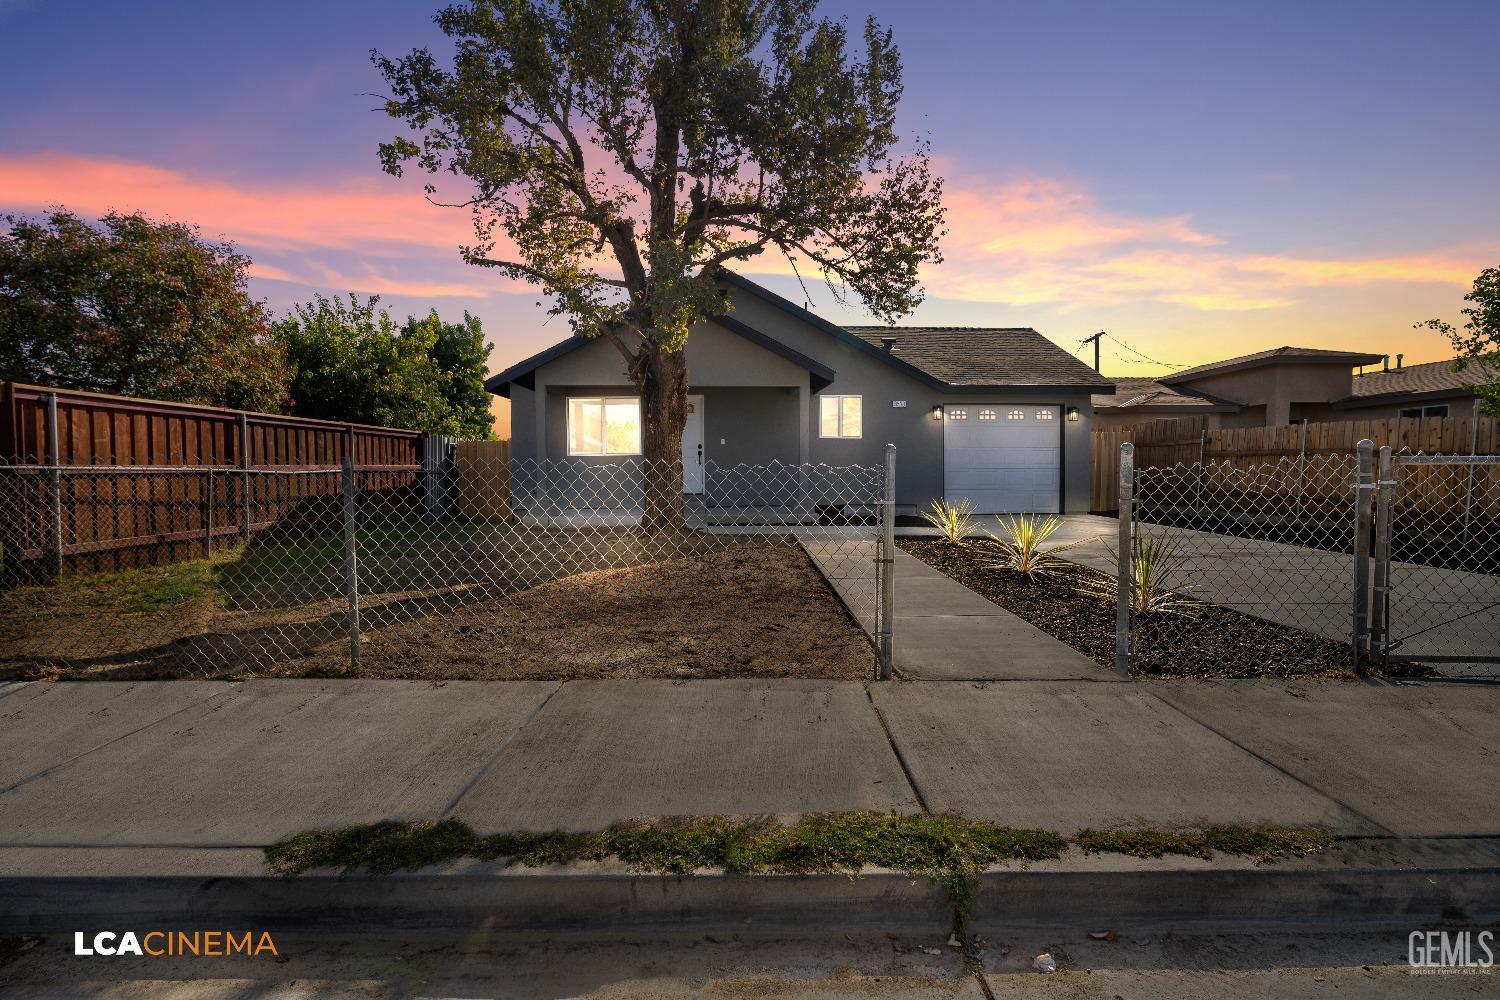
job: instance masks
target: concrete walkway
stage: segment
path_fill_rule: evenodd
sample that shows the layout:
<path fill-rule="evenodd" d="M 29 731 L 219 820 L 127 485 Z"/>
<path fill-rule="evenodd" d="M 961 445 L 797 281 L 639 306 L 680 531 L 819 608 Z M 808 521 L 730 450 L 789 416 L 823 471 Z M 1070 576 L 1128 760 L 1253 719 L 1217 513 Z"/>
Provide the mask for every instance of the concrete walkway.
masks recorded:
<path fill-rule="evenodd" d="M 383 820 L 458 816 L 481 830 L 593 828 L 635 817 L 700 814 L 781 815 L 852 809 L 943 812 L 1058 831 L 1123 824 L 1329 823 L 1346 834 L 1459 837 L 1500 835 L 1500 810 L 1491 787 L 1500 745 L 1500 687 L 1237 683 L 942 682 L 698 681 L 456 682 L 266 680 L 234 684 L 200 682 L 27 684 L 0 693 L 0 873 L 103 870 L 124 866 L 258 866 L 258 848 L 299 831 Z"/>
<path fill-rule="evenodd" d="M 1119 680 L 1118 675 L 910 554 L 898 549 L 895 558 L 894 666 L 902 677 L 923 680 Z"/>

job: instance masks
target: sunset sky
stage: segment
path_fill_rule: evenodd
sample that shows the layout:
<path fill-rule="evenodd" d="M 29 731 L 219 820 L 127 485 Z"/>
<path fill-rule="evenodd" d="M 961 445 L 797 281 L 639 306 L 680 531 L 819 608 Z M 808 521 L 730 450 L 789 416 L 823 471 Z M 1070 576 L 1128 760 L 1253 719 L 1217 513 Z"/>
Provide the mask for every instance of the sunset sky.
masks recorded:
<path fill-rule="evenodd" d="M 948 188 L 947 261 L 924 275 L 929 299 L 907 323 L 1031 326 L 1084 357 L 1078 339 L 1102 328 L 1135 351 L 1107 342 L 1105 374 L 1144 375 L 1282 344 L 1405 353 L 1411 363 L 1451 356 L 1443 338 L 1410 328 L 1431 315 L 1457 320 L 1462 295 L 1482 267 L 1500 264 L 1500 59 L 1500 3 L 1491 2 L 969 3 L 851 0 L 822 8 L 858 20 L 870 12 L 894 28 L 905 61 L 904 131 L 927 135 Z M 568 334 L 565 322 L 547 319 L 535 295 L 459 262 L 457 246 L 471 235 L 466 213 L 427 205 L 415 177 L 400 182 L 379 172 L 374 148 L 394 127 L 377 109 L 381 83 L 366 54 L 442 43 L 422 2 L 99 3 L 1 0 L 0 212 L 33 212 L 55 204 L 95 217 L 112 207 L 193 222 L 234 242 L 255 261 L 253 291 L 279 312 L 314 293 L 378 292 L 394 312 L 477 313 L 493 343 L 496 371 Z M 836 321 L 869 321 L 814 287 L 811 307 Z M 801 289 L 760 261 L 743 271 L 801 302 Z"/>

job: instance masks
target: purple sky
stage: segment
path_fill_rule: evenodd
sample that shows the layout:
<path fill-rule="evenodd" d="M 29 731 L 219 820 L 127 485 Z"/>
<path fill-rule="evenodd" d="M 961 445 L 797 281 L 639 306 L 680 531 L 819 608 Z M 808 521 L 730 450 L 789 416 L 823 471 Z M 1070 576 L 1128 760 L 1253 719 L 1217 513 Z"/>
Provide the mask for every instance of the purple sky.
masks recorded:
<path fill-rule="evenodd" d="M 1500 102 L 1500 4 L 1491 2 L 1141 3 L 826 3 L 828 14 L 875 15 L 893 27 L 907 67 L 903 128 L 927 135 L 949 185 L 952 226 L 944 264 L 924 275 L 930 294 L 915 322 L 1033 326 L 1073 351 L 1079 338 L 1102 327 L 1140 353 L 1106 349 L 1106 373 L 1140 375 L 1188 364 L 1286 343 L 1400 352 L 1415 362 L 1448 356 L 1445 341 L 1410 328 L 1428 315 L 1455 318 L 1473 274 L 1500 261 L 1500 129 L 1493 127 Z M 31 211 L 57 203 L 91 215 L 113 207 L 194 221 L 237 242 L 257 263 L 254 291 L 279 310 L 316 292 L 380 292 L 396 313 L 470 310 L 483 318 L 498 369 L 567 334 L 525 295 L 456 259 L 467 216 L 425 205 L 417 181 L 398 182 L 379 173 L 374 146 L 393 131 L 370 94 L 381 88 L 366 52 L 441 43 L 427 7 L 416 3 L 116 4 L 0 0 L 0 35 L 9 43 L 0 70 L 0 210 Z M 814 290 L 813 306 L 835 320 L 865 319 Z M 765 282 L 801 300 L 791 280 L 773 272 Z"/>

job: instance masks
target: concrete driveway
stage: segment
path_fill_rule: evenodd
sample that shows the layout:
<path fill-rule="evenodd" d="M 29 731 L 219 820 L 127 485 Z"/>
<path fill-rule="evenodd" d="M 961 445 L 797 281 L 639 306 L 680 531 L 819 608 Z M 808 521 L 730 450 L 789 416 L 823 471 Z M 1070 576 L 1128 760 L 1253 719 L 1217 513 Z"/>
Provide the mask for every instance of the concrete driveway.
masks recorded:
<path fill-rule="evenodd" d="M 1248 615 L 1346 642 L 1352 630 L 1353 557 L 1348 554 L 1276 542 L 1184 529 L 1172 529 L 1182 540 L 1183 563 L 1169 582 L 1201 600 L 1230 607 Z M 1500 656 L 1500 577 L 1397 562 L 1392 565 L 1391 617 L 1394 636 L 1402 640 L 1398 651 L 1407 656 L 1470 654 Z M 1116 571 L 1113 550 L 1119 529 L 1118 519 L 1096 515 L 1068 514 L 1053 542 L 1087 541 L 1065 555 L 1070 561 L 1108 573 Z M 1500 672 L 1500 665 L 1452 664 L 1453 674 Z M 932 535 L 931 528 L 900 528 L 898 535 Z M 1001 533 L 998 516 L 980 519 L 990 530 Z"/>

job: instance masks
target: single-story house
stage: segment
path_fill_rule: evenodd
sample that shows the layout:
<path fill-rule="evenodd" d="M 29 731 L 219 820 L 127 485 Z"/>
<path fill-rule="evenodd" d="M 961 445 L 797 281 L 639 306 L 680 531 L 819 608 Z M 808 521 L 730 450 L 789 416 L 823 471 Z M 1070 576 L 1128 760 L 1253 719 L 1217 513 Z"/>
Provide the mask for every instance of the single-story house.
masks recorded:
<path fill-rule="evenodd" d="M 1209 428 L 1280 426 L 1305 420 L 1320 422 L 1406 417 L 1461 416 L 1471 412 L 1476 395 L 1464 386 L 1486 379 L 1484 368 L 1472 366 L 1455 373 L 1451 360 L 1406 366 L 1398 353 L 1394 367 L 1388 355 L 1292 347 L 1283 347 L 1198 366 L 1153 379 L 1115 378 L 1116 394 L 1094 396 L 1096 427 L 1114 427 L 1179 416 L 1203 415 Z M 1363 367 L 1381 363 L 1379 371 L 1363 372 Z"/>
<path fill-rule="evenodd" d="M 704 472 L 744 464 L 881 465 L 886 443 L 897 445 L 897 511 L 911 513 L 939 497 L 971 499 L 982 512 L 1087 511 L 1090 498 L 1092 394 L 1112 390 L 1110 382 L 1030 328 L 841 327 L 743 277 L 726 272 L 722 279 L 727 311 L 693 327 L 686 347 L 690 410 L 683 446 L 685 492 L 714 494 L 715 485 Z M 512 461 L 589 466 L 640 454 L 639 405 L 617 349 L 603 340 L 572 337 L 487 379 L 485 388 L 512 401 Z"/>

